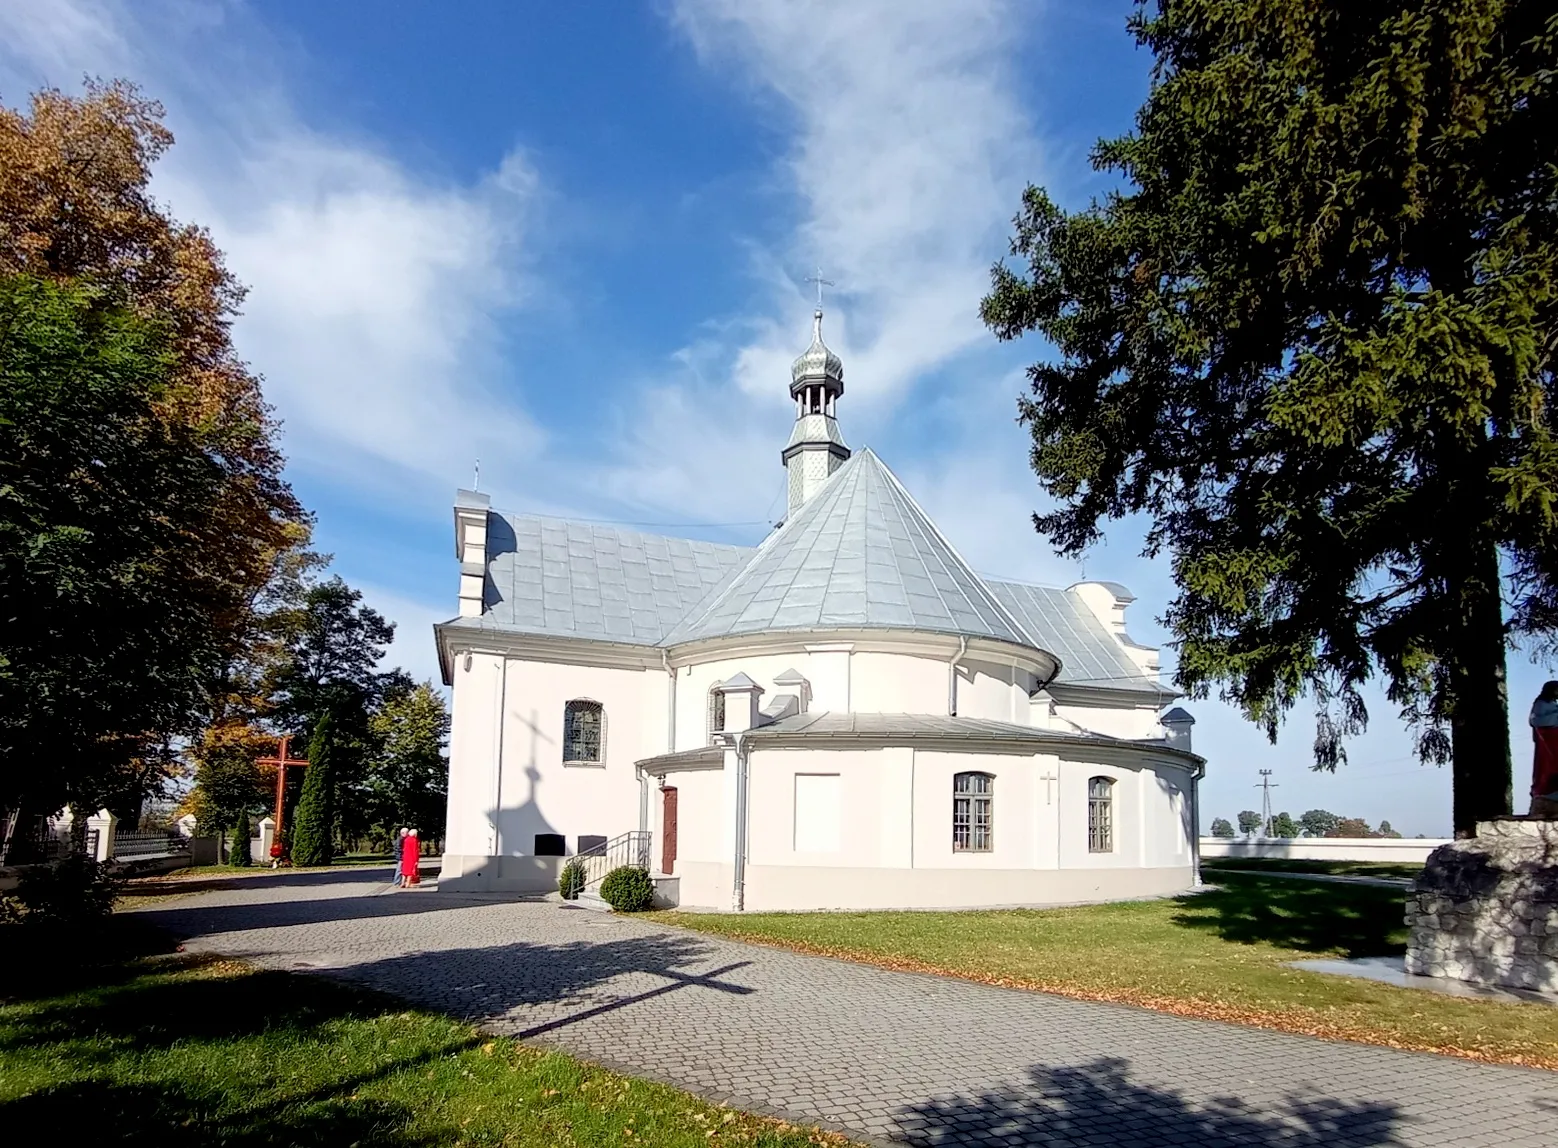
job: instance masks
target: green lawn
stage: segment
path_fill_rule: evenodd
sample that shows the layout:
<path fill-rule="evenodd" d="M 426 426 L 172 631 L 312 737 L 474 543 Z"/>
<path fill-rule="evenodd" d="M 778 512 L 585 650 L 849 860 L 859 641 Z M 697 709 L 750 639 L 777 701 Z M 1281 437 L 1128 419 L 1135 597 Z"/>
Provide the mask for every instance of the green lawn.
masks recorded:
<path fill-rule="evenodd" d="M 1224 873 L 1218 876 L 1219 888 L 1171 899 L 1050 910 L 767 914 L 656 914 L 658 919 L 687 928 L 893 967 L 926 971 L 1089 999 L 1112 1000 L 1178 1013 L 1318 1035 L 1558 1068 L 1558 1012 L 1544 1006 L 1468 1000 L 1286 968 L 1288 961 L 1328 955 L 1350 957 L 1400 954 L 1404 949 L 1403 894 L 1393 889 Z"/>
<path fill-rule="evenodd" d="M 1422 872 L 1422 863 L 1360 862 L 1265 858 L 1231 858 L 1203 858 L 1201 863 L 1203 871 L 1234 870 L 1261 872 L 1277 872 L 1401 878 L 1412 879 Z"/>
<path fill-rule="evenodd" d="M 54 936 L 23 926 L 0 927 L 0 1110 L 9 1129 L 50 1129 L 65 1137 L 133 1145 L 252 1148 L 268 1145 L 416 1148 L 438 1145 L 583 1146 L 637 1144 L 661 1146 L 758 1145 L 774 1148 L 846 1143 L 842 1138 L 713 1106 L 667 1087 L 620 1076 L 556 1053 L 485 1037 L 466 1025 L 319 979 L 249 970 L 231 962 L 197 962 L 169 953 L 158 934 L 121 916 L 107 926 L 114 958 L 85 964 L 81 955 L 101 949 L 102 937 Z"/>

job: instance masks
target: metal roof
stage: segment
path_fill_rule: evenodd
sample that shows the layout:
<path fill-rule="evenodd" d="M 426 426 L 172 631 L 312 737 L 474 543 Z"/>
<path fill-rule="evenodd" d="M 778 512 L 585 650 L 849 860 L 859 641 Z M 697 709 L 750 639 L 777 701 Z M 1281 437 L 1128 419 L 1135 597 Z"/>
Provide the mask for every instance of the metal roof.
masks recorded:
<path fill-rule="evenodd" d="M 1081 741 L 1117 741 L 1104 735 L 1045 730 L 1032 726 L 989 719 L 921 714 L 829 712 L 813 712 L 789 717 L 749 731 L 746 736 L 760 740 L 769 737 L 809 736 L 826 737 L 854 736 L 864 738 L 891 737 L 955 738 L 980 741 L 1032 741 L 1036 736 Z"/>
<path fill-rule="evenodd" d="M 758 548 L 672 538 L 601 524 L 489 512 L 487 576 L 482 616 L 457 620 L 462 627 L 656 647 L 719 636 L 773 631 L 859 628 L 910 629 L 992 638 L 1049 651 L 1063 661 L 1060 681 L 1103 688 L 1168 691 L 1140 669 L 1078 595 L 1067 590 L 984 579 L 970 569 L 882 462 L 868 448 L 851 458 L 783 527 Z"/>
<path fill-rule="evenodd" d="M 1169 744 L 1166 739 L 1124 739 L 1096 733 L 1045 729 L 996 720 L 953 716 L 894 713 L 814 712 L 789 716 L 746 732 L 742 736 L 760 747 L 764 743 L 805 745 L 812 748 L 841 748 L 853 743 L 955 743 L 961 746 L 984 746 L 997 753 L 1004 749 L 1019 753 L 1060 746 L 1083 746 L 1136 753 L 1145 750 L 1189 764 L 1203 763 L 1205 759 Z M 645 759 L 636 763 L 649 772 L 659 774 L 689 765 L 707 767 L 717 764 L 718 747 L 705 747 Z"/>
<path fill-rule="evenodd" d="M 764 542 L 750 562 L 707 603 L 667 636 L 668 645 L 726 636 L 789 630 L 864 629 L 904 629 L 988 638 L 1030 647 L 1036 644 L 945 539 L 879 458 L 867 448 L 849 459 L 783 527 Z"/>
<path fill-rule="evenodd" d="M 654 646 L 752 556 L 751 548 L 659 536 L 604 525 L 491 512 L 489 518 L 487 580 L 481 625 L 531 634 L 582 638 Z"/>
<path fill-rule="evenodd" d="M 1039 646 L 1059 656 L 1063 665 L 1060 682 L 1118 689 L 1151 689 L 1170 693 L 1156 679 L 1145 673 L 1077 594 L 1067 590 L 1019 583 L 985 580 L 991 592 L 1021 624 Z"/>

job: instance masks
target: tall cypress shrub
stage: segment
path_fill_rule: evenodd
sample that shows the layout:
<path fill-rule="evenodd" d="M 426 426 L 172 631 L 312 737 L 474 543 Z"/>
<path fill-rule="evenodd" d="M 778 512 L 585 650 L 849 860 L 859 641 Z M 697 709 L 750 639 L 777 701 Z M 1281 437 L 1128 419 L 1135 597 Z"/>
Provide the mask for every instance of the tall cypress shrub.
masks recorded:
<path fill-rule="evenodd" d="M 334 785 L 332 763 L 334 740 L 331 717 L 327 713 L 318 720 L 309 744 L 308 760 L 303 787 L 296 810 L 291 841 L 291 858 L 294 865 L 303 866 L 329 865 L 333 857 Z"/>
<path fill-rule="evenodd" d="M 233 831 L 233 838 L 229 853 L 228 864 L 233 867 L 250 867 L 252 863 L 250 851 L 250 841 L 251 829 L 249 813 L 243 808 L 238 814 Z"/>

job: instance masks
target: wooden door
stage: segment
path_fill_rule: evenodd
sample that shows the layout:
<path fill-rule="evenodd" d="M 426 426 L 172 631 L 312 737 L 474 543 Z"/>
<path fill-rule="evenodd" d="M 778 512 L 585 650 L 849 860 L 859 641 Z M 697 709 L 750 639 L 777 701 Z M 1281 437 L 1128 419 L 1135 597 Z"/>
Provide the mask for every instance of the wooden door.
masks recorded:
<path fill-rule="evenodd" d="M 661 871 L 668 875 L 674 873 L 674 864 L 677 854 L 678 790 L 672 786 L 662 789 L 663 805 L 662 859 Z"/>

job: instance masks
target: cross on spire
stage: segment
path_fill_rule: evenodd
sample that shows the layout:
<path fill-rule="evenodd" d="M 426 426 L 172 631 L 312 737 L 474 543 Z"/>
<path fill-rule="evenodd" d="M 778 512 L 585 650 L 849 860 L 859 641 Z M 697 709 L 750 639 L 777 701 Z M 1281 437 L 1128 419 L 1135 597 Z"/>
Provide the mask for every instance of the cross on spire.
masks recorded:
<path fill-rule="evenodd" d="M 823 286 L 836 286 L 834 281 L 828 280 L 823 277 L 822 270 L 819 265 L 814 276 L 806 277 L 805 281 L 809 283 L 815 283 L 817 287 L 817 309 L 821 310 L 823 303 Z"/>

